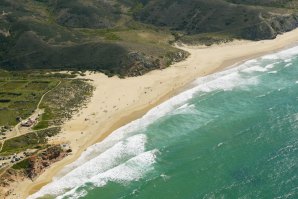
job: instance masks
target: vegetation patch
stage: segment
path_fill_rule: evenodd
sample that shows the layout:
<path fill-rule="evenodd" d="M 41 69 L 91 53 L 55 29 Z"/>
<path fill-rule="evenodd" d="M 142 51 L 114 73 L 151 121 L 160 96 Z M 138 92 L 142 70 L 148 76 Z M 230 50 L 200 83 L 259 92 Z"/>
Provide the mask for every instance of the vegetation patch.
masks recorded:
<path fill-rule="evenodd" d="M 23 135 L 7 140 L 4 142 L 1 152 L 0 150 L 0 155 L 11 155 L 15 153 L 18 153 L 27 149 L 31 149 L 38 148 L 38 149 L 46 147 L 47 139 L 48 137 L 52 137 L 60 132 L 60 127 L 54 127 L 47 129 L 33 132 Z"/>
<path fill-rule="evenodd" d="M 42 116 L 40 122 L 33 128 L 38 129 L 45 128 L 52 125 L 59 125 L 63 123 L 66 119 L 70 119 L 72 116 L 83 104 L 92 94 L 93 90 L 93 86 L 92 86 L 87 82 L 83 80 L 77 79 L 73 79 L 69 80 L 63 80 L 60 85 L 53 90 L 45 96 L 43 101 L 39 107 L 45 109 L 45 113 Z"/>
<path fill-rule="evenodd" d="M 21 170 L 30 168 L 31 164 L 31 163 L 29 159 L 25 159 L 12 166 L 13 169 L 17 170 Z"/>
<path fill-rule="evenodd" d="M 187 43 L 193 45 L 203 45 L 210 46 L 214 44 L 218 44 L 227 43 L 233 41 L 233 37 L 232 35 L 224 34 L 214 34 L 204 33 L 206 34 L 188 35 L 184 35 L 180 37 L 176 40 L 185 43 Z"/>
<path fill-rule="evenodd" d="M 51 125 L 49 125 L 49 121 L 48 120 L 44 120 L 43 116 L 41 120 L 42 121 L 37 122 L 39 123 L 33 127 L 33 130 L 38 130 L 47 128 Z"/>
<path fill-rule="evenodd" d="M 29 117 L 36 108 L 41 96 L 53 88 L 58 84 L 59 80 L 58 78 L 51 77 L 38 73 L 39 74 L 32 72 L 28 73 L 18 72 L 9 72 L 1 70 L 1 74 L 0 79 L 4 84 L 0 87 L 0 126 L 12 126 L 17 124 L 18 122 L 17 118 L 25 118 Z"/>
<path fill-rule="evenodd" d="M 0 103 L 8 103 L 12 101 L 9 99 L 0 99 Z"/>

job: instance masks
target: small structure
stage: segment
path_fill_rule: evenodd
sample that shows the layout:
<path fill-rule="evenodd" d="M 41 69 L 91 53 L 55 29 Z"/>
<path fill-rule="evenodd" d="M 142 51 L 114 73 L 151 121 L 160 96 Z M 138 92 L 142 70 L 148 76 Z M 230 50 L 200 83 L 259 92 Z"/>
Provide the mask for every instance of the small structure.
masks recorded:
<path fill-rule="evenodd" d="M 22 119 L 19 115 L 16 119 L 17 122 L 21 122 L 22 120 Z"/>
<path fill-rule="evenodd" d="M 62 149 L 63 150 L 68 153 L 71 153 L 72 151 L 72 150 L 69 144 L 64 144 L 66 143 L 60 145 L 60 146 Z"/>
<path fill-rule="evenodd" d="M 30 127 L 34 124 L 35 124 L 36 121 L 30 118 L 26 121 L 21 123 L 21 126 L 24 127 Z"/>

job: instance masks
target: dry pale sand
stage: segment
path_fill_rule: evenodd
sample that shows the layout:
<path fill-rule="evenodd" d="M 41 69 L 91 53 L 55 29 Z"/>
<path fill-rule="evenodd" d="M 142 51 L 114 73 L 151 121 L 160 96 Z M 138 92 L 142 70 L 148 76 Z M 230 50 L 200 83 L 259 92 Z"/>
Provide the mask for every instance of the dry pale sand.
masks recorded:
<path fill-rule="evenodd" d="M 10 198 L 24 198 L 40 189 L 44 185 L 50 182 L 53 177 L 66 165 L 76 160 L 87 147 L 102 140 L 114 130 L 140 117 L 144 114 L 151 108 L 155 106 L 181 91 L 188 84 L 197 78 L 223 69 L 228 66 L 235 64 L 248 59 L 253 58 L 288 47 L 295 44 L 298 40 L 298 28 L 294 31 L 284 34 L 273 40 L 255 42 L 247 41 L 235 41 L 227 44 L 217 45 L 209 47 L 198 46 L 194 47 L 187 46 L 179 47 L 191 53 L 189 58 L 166 69 L 153 71 L 141 77 L 134 77 L 123 79 L 115 77 L 109 78 L 101 73 L 92 74 L 88 74 L 87 78 L 94 80 L 93 83 L 96 88 L 93 96 L 87 106 L 82 108 L 79 114 L 75 115 L 72 119 L 63 126 L 63 132 L 51 142 L 69 141 L 74 153 L 61 161 L 54 164 L 33 182 L 27 181 L 17 184 L 14 193 Z"/>

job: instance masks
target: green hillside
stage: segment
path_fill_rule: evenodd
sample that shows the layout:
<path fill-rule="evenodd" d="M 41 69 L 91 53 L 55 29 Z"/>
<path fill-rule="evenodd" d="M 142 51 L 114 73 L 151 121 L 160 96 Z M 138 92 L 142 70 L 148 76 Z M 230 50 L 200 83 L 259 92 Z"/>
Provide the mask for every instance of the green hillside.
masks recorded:
<path fill-rule="evenodd" d="M 137 13 L 135 18 L 145 23 L 153 24 L 160 27 L 169 27 L 173 30 L 178 31 L 182 31 L 186 37 L 201 34 L 212 33 L 210 34 L 234 38 L 240 38 L 253 40 L 270 39 L 275 38 L 279 34 L 296 28 L 298 21 L 298 16 L 296 10 L 298 7 L 298 1 L 292 0 L 285 1 L 269 0 L 254 1 L 248 0 L 190 0 L 151 0 L 141 11 Z"/>
<path fill-rule="evenodd" d="M 151 70 L 167 67 L 172 63 L 184 59 L 188 54 L 171 46 L 171 42 L 179 40 L 188 43 L 203 43 L 208 44 L 229 41 L 235 38 L 241 38 L 255 40 L 274 38 L 278 34 L 297 28 L 298 20 L 297 12 L 298 0 L 263 0 L 259 1 L 249 0 L 118 0 L 71 0 L 1 0 L 0 5 L 0 67 L 5 69 L 14 70 L 39 69 L 54 69 L 97 70 L 102 71 L 110 75 L 131 76 L 141 75 Z"/>

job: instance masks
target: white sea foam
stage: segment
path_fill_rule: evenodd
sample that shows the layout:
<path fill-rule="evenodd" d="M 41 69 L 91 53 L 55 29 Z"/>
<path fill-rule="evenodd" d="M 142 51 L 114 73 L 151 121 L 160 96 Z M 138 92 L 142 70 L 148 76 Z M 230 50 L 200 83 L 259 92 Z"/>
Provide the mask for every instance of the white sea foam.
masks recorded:
<path fill-rule="evenodd" d="M 262 59 L 267 60 L 273 60 L 281 58 L 276 54 L 268 54 L 270 55 L 266 55 L 262 57 Z"/>
<path fill-rule="evenodd" d="M 249 60 L 244 63 L 245 64 L 250 64 L 248 65 L 253 64 L 254 64 L 258 63 L 257 59 L 251 59 L 253 60 Z"/>
<path fill-rule="evenodd" d="M 221 147 L 224 143 L 222 142 L 218 144 L 217 147 Z"/>
<path fill-rule="evenodd" d="M 77 199 L 85 197 L 88 193 L 88 191 L 83 189 L 84 190 L 78 190 L 80 191 L 75 190 L 70 193 L 69 191 L 69 194 L 67 196 L 68 199 Z M 65 197 L 67 195 L 62 195 L 64 196 L 60 196 L 55 199 L 61 198 L 61 199 Z"/>
<path fill-rule="evenodd" d="M 133 158 L 122 164 L 107 171 L 106 172 L 95 175 L 87 181 L 84 182 L 87 183 L 91 183 L 96 187 L 101 187 L 105 186 L 108 182 L 114 182 L 123 184 L 133 181 L 137 181 L 141 179 L 145 174 L 152 170 L 152 166 L 155 162 L 156 154 L 159 151 L 155 150 L 151 150 L 153 151 L 148 151 L 141 154 Z M 79 186 L 77 186 L 57 198 L 57 199 L 61 199 L 66 197 L 68 198 L 72 198 L 77 195 L 77 193 L 82 191 L 78 191 Z"/>
<path fill-rule="evenodd" d="M 258 81 L 257 77 L 245 78 L 238 73 L 240 72 L 232 72 L 231 74 L 225 75 L 221 77 L 215 79 L 205 83 L 202 83 L 198 86 L 197 91 L 207 92 L 211 92 L 217 90 L 222 90 L 226 91 L 234 89 L 235 87 L 240 88 L 250 85 L 254 85 L 258 83 Z"/>
<path fill-rule="evenodd" d="M 106 172 L 95 175 L 83 183 L 91 183 L 96 187 L 101 187 L 105 186 L 108 182 L 125 183 L 123 184 L 133 181 L 137 181 L 141 179 L 145 174 L 152 170 L 152 166 L 155 162 L 155 158 L 156 156 L 157 150 L 151 150 L 153 151 L 144 152 L 122 164 L 107 171 Z M 57 197 L 57 199 L 61 199 L 66 197 L 71 198 L 75 195 L 77 195 L 78 190 L 79 186 L 76 186 L 61 196 Z"/>
<path fill-rule="evenodd" d="M 285 59 L 284 62 L 288 63 L 292 61 L 294 59 L 291 58 L 289 59 Z"/>
<path fill-rule="evenodd" d="M 156 153 L 159 151 L 155 150 L 151 150 L 153 151 L 149 151 L 139 154 L 138 156 L 134 157 L 123 164 L 120 165 L 104 173 L 95 176 L 89 181 L 91 182 L 96 186 L 100 187 L 106 184 L 106 182 L 111 181 L 121 183 L 140 180 L 143 175 L 147 172 L 152 169 L 151 165 L 155 164 Z"/>
<path fill-rule="evenodd" d="M 274 64 L 270 64 L 264 67 L 267 69 L 271 69 L 274 68 Z"/>
<path fill-rule="evenodd" d="M 179 107 L 175 110 L 172 111 L 171 115 L 182 114 L 195 114 L 199 111 L 197 111 L 195 105 L 193 104 L 189 104 L 187 103 Z"/>
<path fill-rule="evenodd" d="M 266 55 L 262 57 L 262 59 L 266 60 L 270 59 L 269 60 L 281 59 L 286 61 L 291 59 L 293 56 L 298 55 L 298 46 L 291 48 L 281 51 L 277 53 Z"/>
<path fill-rule="evenodd" d="M 110 170 L 122 163 L 140 154 L 144 153 L 145 149 L 146 137 L 144 134 L 138 134 L 119 142 L 107 150 L 96 157 L 82 164 L 68 173 L 64 176 L 59 179 L 56 179 L 51 183 L 42 188 L 37 194 L 30 197 L 31 198 L 36 198 L 42 195 L 51 194 L 62 194 L 66 190 L 76 187 L 80 186 L 89 181 L 92 177 Z"/>
<path fill-rule="evenodd" d="M 250 67 L 249 67 L 245 69 L 242 70 L 242 72 L 250 73 L 257 72 L 263 72 L 267 71 L 267 70 L 266 66 L 265 68 L 258 65 Z"/>
<path fill-rule="evenodd" d="M 187 103 L 177 108 L 177 110 L 185 109 L 189 107 L 193 107 L 195 105 L 192 104 L 190 105 Z"/>
<path fill-rule="evenodd" d="M 276 74 L 278 72 L 276 71 L 271 71 L 267 73 L 273 74 Z"/>

